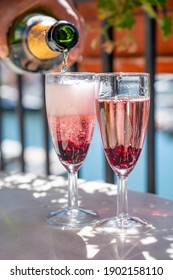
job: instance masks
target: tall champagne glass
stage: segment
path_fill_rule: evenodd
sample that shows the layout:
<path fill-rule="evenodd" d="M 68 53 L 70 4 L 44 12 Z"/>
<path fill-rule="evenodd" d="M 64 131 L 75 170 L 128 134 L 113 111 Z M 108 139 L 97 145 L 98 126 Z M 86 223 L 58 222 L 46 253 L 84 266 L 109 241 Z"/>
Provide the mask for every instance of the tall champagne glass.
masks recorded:
<path fill-rule="evenodd" d="M 95 75 L 92 73 L 50 73 L 46 75 L 46 106 L 49 129 L 54 148 L 59 159 L 68 172 L 68 206 L 64 209 L 59 210 L 50 214 L 47 221 L 51 224 L 54 224 L 61 227 L 81 227 L 95 222 L 100 216 L 94 211 L 83 209 L 78 207 L 78 198 L 77 173 L 85 159 L 92 139 L 95 123 L 96 114 L 95 113 Z"/>
<path fill-rule="evenodd" d="M 136 165 L 142 150 L 147 127 L 150 103 L 149 74 L 145 73 L 103 73 L 97 74 L 96 83 L 96 112 L 104 150 L 107 159 L 109 164 L 117 176 L 117 212 L 116 217 L 100 220 L 96 225 L 97 230 L 117 235 L 134 235 L 147 232 L 151 228 L 151 224 L 147 221 L 137 217 L 130 217 L 128 211 L 127 184 L 127 177 Z"/>

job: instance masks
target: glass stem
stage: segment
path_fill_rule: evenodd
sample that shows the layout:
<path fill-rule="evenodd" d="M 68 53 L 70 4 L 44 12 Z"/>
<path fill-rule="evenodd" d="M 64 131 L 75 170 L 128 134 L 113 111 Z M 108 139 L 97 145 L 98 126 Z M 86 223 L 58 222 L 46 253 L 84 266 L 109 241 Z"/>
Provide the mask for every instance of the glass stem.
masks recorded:
<path fill-rule="evenodd" d="M 127 177 L 125 176 L 118 176 L 117 185 L 117 218 L 121 220 L 127 220 L 128 216 L 128 207 L 127 190 Z"/>
<path fill-rule="evenodd" d="M 69 172 L 68 175 L 68 208 L 73 209 L 77 209 L 78 207 L 78 194 L 77 177 L 77 172 Z"/>

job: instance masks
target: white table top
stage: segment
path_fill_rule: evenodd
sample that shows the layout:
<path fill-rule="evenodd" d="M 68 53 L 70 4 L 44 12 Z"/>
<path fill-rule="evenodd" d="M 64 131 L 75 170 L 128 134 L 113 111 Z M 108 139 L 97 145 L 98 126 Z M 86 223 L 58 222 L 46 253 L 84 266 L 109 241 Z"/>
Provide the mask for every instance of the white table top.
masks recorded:
<path fill-rule="evenodd" d="M 173 201 L 161 198 L 155 195 L 130 191 L 128 192 L 129 208 L 130 215 L 137 216 L 148 219 L 155 226 L 154 230 L 146 235 L 138 237 L 128 237 L 124 238 L 116 237 L 110 235 L 96 234 L 91 227 L 86 227 L 79 230 L 62 230 L 47 224 L 45 221 L 48 213 L 52 210 L 57 210 L 66 206 L 67 200 L 67 182 L 65 178 L 52 176 L 46 177 L 42 177 L 31 174 L 8 175 L 1 172 L 0 175 L 0 259 L 3 260 L 43 260 L 41 259 L 52 260 L 56 259 L 63 260 L 85 260 L 90 259 L 101 260 L 128 259 L 145 260 L 154 259 L 163 260 L 173 259 Z M 115 216 L 116 208 L 116 186 L 108 184 L 96 182 L 86 182 L 79 179 L 79 196 L 80 206 L 97 211 L 103 217 Z"/>

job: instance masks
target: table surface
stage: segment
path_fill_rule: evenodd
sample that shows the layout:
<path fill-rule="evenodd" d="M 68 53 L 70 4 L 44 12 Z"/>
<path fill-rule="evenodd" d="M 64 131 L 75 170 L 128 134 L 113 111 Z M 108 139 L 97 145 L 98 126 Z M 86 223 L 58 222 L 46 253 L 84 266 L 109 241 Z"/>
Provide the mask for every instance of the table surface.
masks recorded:
<path fill-rule="evenodd" d="M 112 260 L 116 259 L 121 260 L 145 260 L 166 260 L 173 259 L 173 200 L 164 199 L 152 194 L 128 191 L 129 209 L 130 215 L 137 216 L 148 219 L 154 225 L 155 229 L 148 234 L 137 237 L 129 237 L 121 238 L 110 235 L 96 234 L 92 227 L 85 227 L 77 230 L 65 230 L 59 229 L 46 223 L 46 217 L 51 210 L 59 209 L 66 206 L 67 200 L 67 181 L 64 177 L 46 176 L 39 176 L 32 174 L 8 174 L 0 172 L 0 259 L 7 260 L 52 260 L 56 259 L 63 260 Z M 79 198 L 80 206 L 97 211 L 103 217 L 115 216 L 116 206 L 116 186 L 109 184 L 97 182 L 87 182 L 83 180 L 79 180 Z"/>

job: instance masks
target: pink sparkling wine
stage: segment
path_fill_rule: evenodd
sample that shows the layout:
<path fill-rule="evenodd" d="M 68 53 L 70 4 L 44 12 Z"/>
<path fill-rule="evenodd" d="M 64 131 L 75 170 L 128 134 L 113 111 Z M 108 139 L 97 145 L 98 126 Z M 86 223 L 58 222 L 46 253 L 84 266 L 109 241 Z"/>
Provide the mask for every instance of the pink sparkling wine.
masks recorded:
<path fill-rule="evenodd" d="M 110 100 L 106 99 L 96 99 L 96 109 L 98 120 L 100 130 L 105 153 L 108 161 L 110 165 L 114 171 L 117 175 L 128 175 L 131 171 L 135 165 L 138 159 L 142 149 L 144 141 L 148 120 L 150 101 L 148 97 L 126 97 L 118 96 Z"/>
<path fill-rule="evenodd" d="M 93 134 L 95 122 L 95 115 L 70 115 L 72 116 L 67 115 L 63 116 L 51 115 L 48 114 L 48 118 L 49 128 L 53 144 L 56 152 L 62 164 L 67 167 L 71 164 L 72 165 L 76 165 L 77 168 L 79 168 L 83 162 L 87 154 Z"/>

